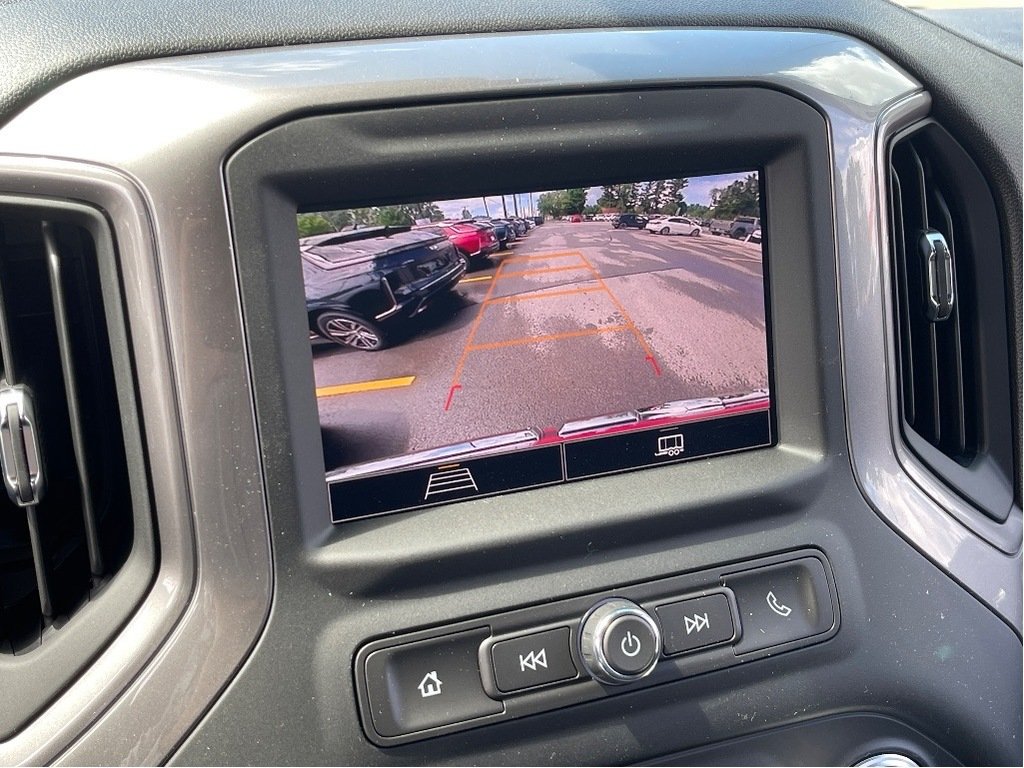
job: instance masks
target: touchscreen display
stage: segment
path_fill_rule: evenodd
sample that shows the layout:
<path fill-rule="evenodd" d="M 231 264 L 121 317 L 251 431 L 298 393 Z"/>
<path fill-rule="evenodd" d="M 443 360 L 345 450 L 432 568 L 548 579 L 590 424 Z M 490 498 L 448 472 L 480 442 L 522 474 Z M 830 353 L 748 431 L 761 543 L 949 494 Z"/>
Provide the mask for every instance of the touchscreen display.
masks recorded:
<path fill-rule="evenodd" d="M 298 214 L 298 229 L 318 407 L 333 522 L 343 521 L 666 464 L 772 444 L 760 176 L 749 172 Z"/>

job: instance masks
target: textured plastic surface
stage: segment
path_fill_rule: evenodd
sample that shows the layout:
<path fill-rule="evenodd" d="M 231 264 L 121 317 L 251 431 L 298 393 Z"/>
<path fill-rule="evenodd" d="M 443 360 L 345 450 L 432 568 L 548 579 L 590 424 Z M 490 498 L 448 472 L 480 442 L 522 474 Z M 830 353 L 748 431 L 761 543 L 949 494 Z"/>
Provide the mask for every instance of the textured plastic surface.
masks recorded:
<path fill-rule="evenodd" d="M 960 764 L 953 755 L 925 736 L 896 719 L 875 714 L 856 712 L 811 720 L 791 726 L 768 730 L 748 736 L 686 752 L 665 756 L 642 764 L 654 766 L 769 766 L 776 765 L 799 766 L 855 765 L 864 759 L 877 754 L 896 753 L 911 758 L 918 765 L 952 766 Z"/>

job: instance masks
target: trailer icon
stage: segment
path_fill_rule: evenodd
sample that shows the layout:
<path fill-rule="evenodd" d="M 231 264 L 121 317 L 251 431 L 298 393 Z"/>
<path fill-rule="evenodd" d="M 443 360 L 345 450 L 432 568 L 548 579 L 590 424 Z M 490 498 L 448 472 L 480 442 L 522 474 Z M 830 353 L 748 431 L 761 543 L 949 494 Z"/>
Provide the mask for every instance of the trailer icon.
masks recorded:
<path fill-rule="evenodd" d="M 684 441 L 682 433 L 676 433 L 658 437 L 658 447 L 654 457 L 673 456 L 678 456 L 684 451 Z"/>

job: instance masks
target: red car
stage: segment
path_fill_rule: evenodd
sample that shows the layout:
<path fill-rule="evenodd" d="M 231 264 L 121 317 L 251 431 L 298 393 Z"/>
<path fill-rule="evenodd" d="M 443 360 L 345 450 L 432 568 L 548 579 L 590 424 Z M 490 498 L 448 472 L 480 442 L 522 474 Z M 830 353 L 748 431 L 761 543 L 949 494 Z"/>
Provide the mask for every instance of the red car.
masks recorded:
<path fill-rule="evenodd" d="M 469 221 L 458 221 L 456 222 L 442 222 L 433 226 L 440 227 L 461 254 L 465 256 L 468 261 L 478 263 L 500 248 L 500 244 L 493 227 L 479 222 Z"/>

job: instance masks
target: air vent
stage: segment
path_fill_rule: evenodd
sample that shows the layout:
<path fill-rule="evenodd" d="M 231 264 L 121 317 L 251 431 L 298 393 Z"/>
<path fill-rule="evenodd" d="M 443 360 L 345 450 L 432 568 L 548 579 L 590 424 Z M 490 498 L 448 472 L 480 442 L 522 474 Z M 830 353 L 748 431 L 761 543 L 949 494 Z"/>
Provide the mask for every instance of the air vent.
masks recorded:
<path fill-rule="evenodd" d="M 113 229 L 102 211 L 83 202 L 0 195 L 0 692 L 0 743 L 19 731 L 76 681 L 124 626 L 152 586 L 157 561 L 152 511 Z"/>
<path fill-rule="evenodd" d="M 133 518 L 118 399 L 98 275 L 95 242 L 90 232 L 76 224 L 43 220 L 36 215 L 0 217 L 0 451 L 7 494 L 0 492 L 0 654 L 29 654 L 67 622 L 73 622 L 76 610 L 96 596 L 125 562 L 133 539 Z"/>
<path fill-rule="evenodd" d="M 959 494 L 995 520 L 1005 521 L 1013 501 L 1013 457 L 1004 268 L 999 223 L 994 201 L 982 174 L 962 148 L 938 125 L 930 121 L 900 136 L 890 147 L 890 168 L 894 302 L 899 352 L 900 403 L 904 438 L 915 454 Z"/>

